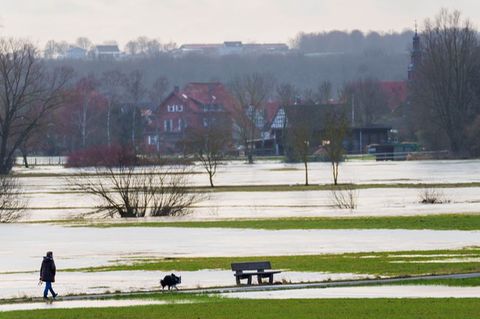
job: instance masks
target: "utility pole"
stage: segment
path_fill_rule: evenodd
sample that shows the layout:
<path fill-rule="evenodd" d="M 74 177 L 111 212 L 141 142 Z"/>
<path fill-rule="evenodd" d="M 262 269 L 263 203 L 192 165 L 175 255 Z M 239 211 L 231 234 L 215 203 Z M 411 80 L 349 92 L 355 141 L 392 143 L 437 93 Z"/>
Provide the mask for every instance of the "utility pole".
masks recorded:
<path fill-rule="evenodd" d="M 355 95 L 353 92 L 352 97 L 352 103 L 351 108 L 352 106 L 352 110 L 351 112 L 352 114 L 351 119 L 352 117 L 351 124 L 352 128 L 354 127 L 355 121 Z"/>

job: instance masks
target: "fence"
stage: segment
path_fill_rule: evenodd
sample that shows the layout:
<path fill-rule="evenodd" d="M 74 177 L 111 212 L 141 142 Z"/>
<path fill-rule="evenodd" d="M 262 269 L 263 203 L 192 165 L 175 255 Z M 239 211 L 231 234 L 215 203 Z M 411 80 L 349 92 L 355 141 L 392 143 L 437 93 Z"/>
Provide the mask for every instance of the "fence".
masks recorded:
<path fill-rule="evenodd" d="M 28 164 L 32 166 L 50 166 L 65 165 L 67 161 L 67 157 L 65 156 L 28 156 L 27 159 Z M 23 157 L 17 157 L 15 163 L 15 164 L 19 166 L 23 166 L 24 165 L 24 161 Z"/>
<path fill-rule="evenodd" d="M 398 152 L 378 153 L 356 154 L 351 154 L 347 156 L 346 160 L 366 160 L 389 161 L 414 160 L 427 159 L 444 159 L 449 157 L 450 155 L 449 151 L 443 150 L 441 151 L 431 151 L 409 152 Z"/>

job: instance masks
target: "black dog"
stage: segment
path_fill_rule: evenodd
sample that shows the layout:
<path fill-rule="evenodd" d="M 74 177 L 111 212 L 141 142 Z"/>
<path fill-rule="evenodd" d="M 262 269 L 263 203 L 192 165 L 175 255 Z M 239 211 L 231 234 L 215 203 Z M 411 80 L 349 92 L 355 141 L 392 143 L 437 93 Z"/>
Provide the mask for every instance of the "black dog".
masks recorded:
<path fill-rule="evenodd" d="M 162 291 L 166 285 L 167 286 L 169 291 L 171 287 L 173 287 L 178 290 L 177 286 L 176 285 L 181 283 L 181 276 L 176 277 L 173 273 L 170 275 L 165 276 L 161 281 L 160 279 L 160 283 L 162 287 Z"/>

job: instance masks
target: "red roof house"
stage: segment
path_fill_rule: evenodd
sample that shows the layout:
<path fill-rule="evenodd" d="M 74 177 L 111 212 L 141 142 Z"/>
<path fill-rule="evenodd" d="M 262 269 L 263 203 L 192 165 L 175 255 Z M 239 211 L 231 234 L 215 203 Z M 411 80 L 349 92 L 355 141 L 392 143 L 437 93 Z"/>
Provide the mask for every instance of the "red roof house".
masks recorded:
<path fill-rule="evenodd" d="M 182 147 L 181 143 L 187 128 L 200 128 L 208 125 L 208 117 L 212 114 L 222 114 L 230 116 L 235 107 L 235 100 L 223 84 L 216 82 L 206 82 L 199 83 L 188 83 L 182 90 L 175 88 L 159 106 L 153 115 L 153 119 L 146 133 L 146 144 L 158 151 L 175 153 L 182 151 Z"/>
<path fill-rule="evenodd" d="M 380 86 L 387 98 L 387 105 L 391 111 L 394 111 L 407 100 L 407 82 L 403 81 L 381 81 Z"/>

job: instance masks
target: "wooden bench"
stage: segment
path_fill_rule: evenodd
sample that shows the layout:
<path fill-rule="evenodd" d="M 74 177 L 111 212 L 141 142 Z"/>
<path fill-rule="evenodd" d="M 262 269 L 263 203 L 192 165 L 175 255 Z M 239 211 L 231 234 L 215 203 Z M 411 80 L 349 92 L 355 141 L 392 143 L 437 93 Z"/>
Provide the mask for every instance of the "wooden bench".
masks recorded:
<path fill-rule="evenodd" d="M 235 271 L 234 276 L 236 277 L 236 281 L 237 285 L 241 284 L 240 279 L 247 279 L 248 285 L 252 285 L 252 276 L 257 276 L 258 284 L 262 284 L 262 278 L 269 278 L 269 283 L 273 285 L 273 278 L 274 274 L 282 273 L 279 271 L 271 271 L 271 265 L 269 261 L 264 261 L 260 262 L 252 262 L 232 263 L 231 265 L 232 271 Z"/>

